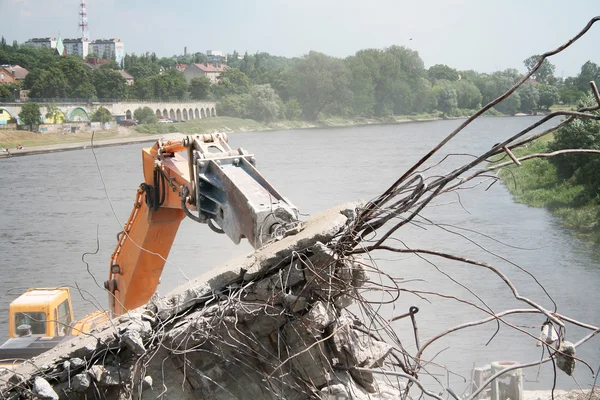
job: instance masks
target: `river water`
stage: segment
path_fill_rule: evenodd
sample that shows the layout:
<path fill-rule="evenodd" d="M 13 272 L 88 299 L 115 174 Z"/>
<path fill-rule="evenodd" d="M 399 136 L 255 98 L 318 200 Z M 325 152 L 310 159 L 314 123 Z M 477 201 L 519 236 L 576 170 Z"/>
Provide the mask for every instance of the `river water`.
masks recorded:
<path fill-rule="evenodd" d="M 85 150 L 7 159 L 1 162 L 0 273 L 0 340 L 7 338 L 7 305 L 28 287 L 77 286 L 83 290 L 72 289 L 76 318 L 108 303 L 101 286 L 108 274 L 109 258 L 116 242 L 116 234 L 129 216 L 137 188 L 142 179 L 140 144 L 117 147 L 96 149 L 97 163 L 91 150 Z M 486 191 L 486 184 L 460 193 L 460 205 L 456 194 L 440 198 L 424 215 L 443 227 L 405 227 L 395 235 L 410 246 L 442 250 L 489 262 L 502 268 L 523 294 L 551 309 L 552 305 L 532 278 L 492 252 L 532 271 L 559 305 L 559 312 L 596 325 L 600 324 L 600 263 L 592 257 L 592 250 L 565 231 L 547 211 L 515 203 L 503 184 L 495 184 Z M 372 198 L 387 188 L 397 177 L 455 127 L 460 121 L 433 122 L 331 129 L 229 134 L 229 141 L 232 148 L 243 147 L 256 155 L 259 169 L 270 182 L 305 214 L 312 214 L 342 202 Z M 451 369 L 452 373 L 430 366 L 437 379 L 461 393 L 474 365 L 483 365 L 495 360 L 535 361 L 542 354 L 532 339 L 505 326 L 490 344 L 485 346 L 497 327 L 491 324 L 448 336 L 425 352 L 425 357 Z M 470 288 L 495 310 L 528 307 L 511 299 L 511 294 L 501 280 L 489 272 L 461 264 L 430 259 L 431 263 L 414 256 L 375 254 L 377 264 L 382 270 L 406 280 L 402 287 L 441 292 L 473 300 L 473 295 L 441 273 L 438 269 Z M 233 257 L 251 251 L 249 244 L 234 245 L 225 237 L 216 235 L 205 227 L 184 219 L 173 247 L 158 290 L 163 295 L 185 281 Z M 395 304 L 380 311 L 388 316 L 406 312 L 412 304 L 421 308 L 417 317 L 421 342 L 446 329 L 464 322 L 485 318 L 486 314 L 452 301 L 428 296 L 428 302 L 405 292 Z M 439 153 L 479 153 L 536 120 L 525 118 L 487 118 L 476 122 Z M 552 382 L 551 364 L 546 364 L 538 378 L 538 369 L 525 370 L 525 389 L 550 389 Z M 578 355 L 591 362 L 595 370 L 600 362 L 600 341 L 594 339 L 578 349 Z M 415 346 L 410 322 L 403 320 L 393 324 L 407 350 L 414 352 Z M 536 336 L 543 321 L 542 317 L 511 318 Z M 591 372 L 579 362 L 576 369 L 576 379 L 584 387 L 592 382 Z M 431 173 L 446 171 L 470 157 L 454 156 Z M 577 387 L 575 380 L 560 373 L 557 382 L 559 388 L 569 389 Z M 568 340 L 576 341 L 583 335 L 581 330 L 568 327 Z M 381 293 L 369 293 L 369 297 L 384 298 Z M 464 237 L 449 232 L 460 232 Z"/>

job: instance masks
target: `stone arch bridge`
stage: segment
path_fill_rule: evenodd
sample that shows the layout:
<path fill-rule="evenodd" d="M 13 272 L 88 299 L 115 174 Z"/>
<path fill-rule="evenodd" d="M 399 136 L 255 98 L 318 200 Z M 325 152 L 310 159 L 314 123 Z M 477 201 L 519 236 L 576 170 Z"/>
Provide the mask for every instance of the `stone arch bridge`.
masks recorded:
<path fill-rule="evenodd" d="M 55 104 L 63 116 L 58 116 L 59 121 L 45 121 L 46 107 L 47 103 L 40 103 L 41 108 L 42 120 L 46 122 L 81 121 L 90 121 L 93 114 L 101 107 L 107 109 L 113 116 L 116 120 L 131 119 L 136 109 L 146 107 L 151 108 L 157 117 L 164 117 L 173 120 L 188 120 L 212 117 L 216 117 L 216 102 L 116 102 L 112 103 L 106 102 L 76 102 L 62 101 L 58 98 Z M 22 107 L 24 103 L 18 102 L 4 103 L 0 102 L 0 121 L 7 121 L 13 119 L 17 119 Z"/>

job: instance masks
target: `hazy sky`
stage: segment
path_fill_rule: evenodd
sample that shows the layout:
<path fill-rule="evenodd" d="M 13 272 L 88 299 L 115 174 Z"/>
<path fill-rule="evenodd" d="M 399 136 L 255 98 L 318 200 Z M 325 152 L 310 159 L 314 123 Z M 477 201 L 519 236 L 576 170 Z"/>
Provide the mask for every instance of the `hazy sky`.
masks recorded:
<path fill-rule="evenodd" d="M 529 56 L 557 47 L 581 29 L 591 18 L 600 14 L 600 0 L 389 0 L 199 0 L 88 0 L 89 31 L 92 39 L 118 37 L 124 42 L 126 52 L 154 51 L 160 56 L 182 54 L 185 45 L 190 53 L 212 49 L 253 53 L 259 51 L 291 57 L 305 54 L 312 49 L 343 58 L 363 48 L 381 48 L 395 44 L 409 47 L 419 52 L 427 67 L 441 63 L 460 69 L 473 69 L 485 73 L 507 68 L 524 69 L 522 61 Z M 32 37 L 58 36 L 59 30 L 63 38 L 79 36 L 78 27 L 79 0 L 0 0 L 0 33 L 10 40 L 25 41 Z M 600 22 L 564 55 L 553 58 L 557 76 L 570 76 L 578 73 L 581 65 L 588 59 L 600 64 Z"/>

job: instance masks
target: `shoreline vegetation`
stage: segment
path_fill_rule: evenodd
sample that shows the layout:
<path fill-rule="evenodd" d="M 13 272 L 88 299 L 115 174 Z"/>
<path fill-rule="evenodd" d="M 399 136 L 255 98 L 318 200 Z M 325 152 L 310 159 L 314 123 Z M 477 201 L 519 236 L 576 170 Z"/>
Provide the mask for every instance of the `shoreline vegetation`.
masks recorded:
<path fill-rule="evenodd" d="M 600 224 L 598 220 L 600 215 L 600 205 L 598 198 L 589 194 L 589 187 L 578 180 L 576 175 L 566 178 L 561 176 L 560 164 L 547 159 L 538 158 L 523 162 L 521 166 L 513 165 L 502 169 L 498 172 L 498 176 L 517 202 L 533 207 L 545 208 L 555 216 L 562 227 L 566 229 L 576 237 L 581 239 L 592 247 L 596 255 L 600 257 Z M 556 150 L 556 141 L 552 134 L 547 137 L 543 137 L 522 148 L 517 149 L 514 153 L 518 157 L 536 153 L 545 153 Z"/>
<path fill-rule="evenodd" d="M 93 141 L 98 142 L 115 140 L 148 138 L 148 140 L 154 140 L 153 135 L 176 133 L 188 134 L 249 132 L 291 130 L 300 129 L 338 128 L 358 126 L 388 124 L 397 124 L 415 122 L 426 122 L 447 119 L 437 113 L 408 116 L 399 116 L 387 118 L 331 118 L 314 121 L 290 120 L 282 120 L 266 124 L 250 119 L 246 119 L 230 117 L 218 117 L 194 120 L 183 123 L 161 124 L 145 124 L 130 128 L 120 127 L 116 129 L 95 132 Z M 85 144 L 89 145 L 92 134 L 88 133 L 73 134 L 47 133 L 41 134 L 23 130 L 0 130 L 0 146 L 7 147 L 12 153 L 18 144 L 24 145 L 24 152 L 29 149 L 50 146 Z"/>
<path fill-rule="evenodd" d="M 449 117 L 440 112 L 393 116 L 377 118 L 355 117 L 335 117 L 323 118 L 315 121 L 297 120 L 279 120 L 268 123 L 263 123 L 256 120 L 224 116 L 192 120 L 182 123 L 158 124 L 142 124 L 132 127 L 126 127 L 120 126 L 115 129 L 94 132 L 94 142 L 122 140 L 129 138 L 139 140 L 144 137 L 153 140 L 149 135 L 179 133 L 183 134 L 226 133 L 293 130 L 300 129 L 319 129 L 353 127 L 373 125 L 381 125 L 463 119 L 476 112 L 476 110 L 464 110 L 464 115 Z M 21 144 L 24 148 L 23 153 L 32 148 L 41 148 L 45 146 L 52 146 L 56 149 L 62 144 L 70 146 L 76 144 L 89 145 L 92 133 L 84 133 L 65 134 L 57 133 L 37 133 L 24 130 L 12 130 L 0 129 L 0 146 L 8 148 L 10 152 L 15 152 L 17 145 Z M 493 111 L 483 115 L 487 117 L 514 117 Z M 555 106 L 550 110 L 570 109 L 570 106 Z M 8 155 L 5 153 L 0 153 L 0 158 Z"/>

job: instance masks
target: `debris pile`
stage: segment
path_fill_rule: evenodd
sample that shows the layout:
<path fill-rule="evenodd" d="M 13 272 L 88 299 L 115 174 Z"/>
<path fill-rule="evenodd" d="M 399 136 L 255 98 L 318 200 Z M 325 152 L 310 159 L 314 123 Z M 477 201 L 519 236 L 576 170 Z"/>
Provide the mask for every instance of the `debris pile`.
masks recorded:
<path fill-rule="evenodd" d="M 316 216 L 306 223 L 302 231 L 258 250 L 249 256 L 232 262 L 190 282 L 163 298 L 156 296 L 145 306 L 119 318 L 88 336 L 80 336 L 18 367 L 15 372 L 0 376 L 0 388 L 5 397 L 31 394 L 44 399 L 71 398 L 156 398 L 267 399 L 271 398 L 300 399 L 310 398 L 339 399 L 349 398 L 364 399 L 399 398 L 399 393 L 390 386 L 375 379 L 371 373 L 359 371 L 355 367 L 374 368 L 382 366 L 393 347 L 361 331 L 359 322 L 347 308 L 353 303 L 354 293 L 368 278 L 361 264 L 351 258 L 341 259 L 331 250 L 337 236 L 354 220 L 356 205 L 345 205 Z"/>

